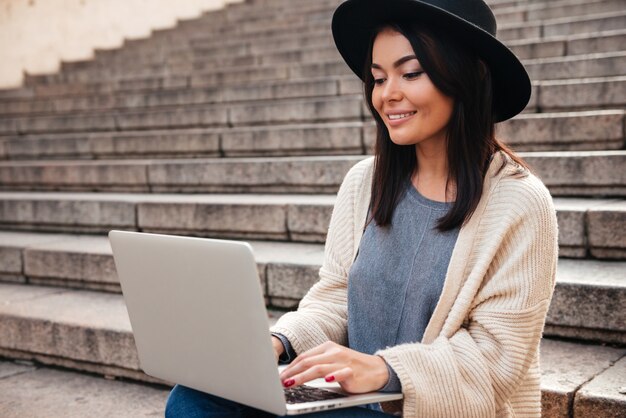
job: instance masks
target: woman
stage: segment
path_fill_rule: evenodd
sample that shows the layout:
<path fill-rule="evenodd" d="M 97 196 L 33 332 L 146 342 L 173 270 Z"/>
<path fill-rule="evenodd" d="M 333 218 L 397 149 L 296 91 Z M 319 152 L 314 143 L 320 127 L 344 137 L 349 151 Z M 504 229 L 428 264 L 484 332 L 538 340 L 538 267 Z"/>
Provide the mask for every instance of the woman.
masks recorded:
<path fill-rule="evenodd" d="M 358 393 L 376 390 L 402 390 L 403 402 L 327 412 L 322 416 L 382 416 L 401 413 L 405 417 L 478 417 L 541 416 L 538 346 L 554 285 L 558 249 L 556 218 L 550 195 L 541 182 L 528 171 L 523 162 L 494 137 L 494 123 L 513 117 L 527 105 L 531 84 L 522 64 L 495 36 L 495 18 L 482 0 L 350 0 L 340 5 L 333 16 L 333 34 L 339 51 L 353 71 L 363 80 L 367 102 L 377 124 L 376 156 L 359 163 L 349 171 L 340 188 L 330 224 L 319 281 L 302 300 L 297 312 L 285 314 L 272 329 L 275 354 L 291 364 L 280 374 L 285 387 L 293 387 L 319 377 L 338 382 L 348 392 Z M 237 408 L 249 409 L 177 386 L 169 397 L 168 412 L 201 398 L 216 415 L 220 404 L 233 417 Z"/>

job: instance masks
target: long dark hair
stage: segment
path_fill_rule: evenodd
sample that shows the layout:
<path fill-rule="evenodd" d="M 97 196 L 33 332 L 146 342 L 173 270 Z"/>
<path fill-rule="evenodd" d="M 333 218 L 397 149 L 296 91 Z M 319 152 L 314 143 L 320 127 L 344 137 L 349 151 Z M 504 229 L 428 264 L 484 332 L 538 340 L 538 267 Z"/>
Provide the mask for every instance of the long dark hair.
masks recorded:
<path fill-rule="evenodd" d="M 449 171 L 448 184 L 452 178 L 456 186 L 456 199 L 449 211 L 438 220 L 437 227 L 439 231 L 447 231 L 460 226 L 470 218 L 477 206 L 483 191 L 483 182 L 493 154 L 502 150 L 521 166 L 526 167 L 525 163 L 495 137 L 495 115 L 492 106 L 493 93 L 490 70 L 470 49 L 451 39 L 442 31 L 436 30 L 418 22 L 382 24 L 372 37 L 364 71 L 364 92 L 368 106 L 377 124 L 377 135 L 375 147 L 375 163 L 372 188 L 371 217 L 380 226 L 389 225 L 395 208 L 401 196 L 406 181 L 417 167 L 415 145 L 397 145 L 392 142 L 387 128 L 372 103 L 372 91 L 375 83 L 371 71 L 373 43 L 377 34 L 389 27 L 405 36 L 409 41 L 423 69 L 435 86 L 445 95 L 455 100 L 447 131 L 447 155 Z"/>

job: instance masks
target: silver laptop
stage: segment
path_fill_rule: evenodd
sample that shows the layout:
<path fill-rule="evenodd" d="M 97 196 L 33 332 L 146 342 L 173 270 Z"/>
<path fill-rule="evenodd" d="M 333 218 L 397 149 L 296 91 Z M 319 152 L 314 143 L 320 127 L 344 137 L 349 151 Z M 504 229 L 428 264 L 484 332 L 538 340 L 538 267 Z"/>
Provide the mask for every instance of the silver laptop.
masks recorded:
<path fill-rule="evenodd" d="M 311 412 L 401 399 L 403 394 L 378 392 L 356 395 L 350 395 L 342 391 L 339 384 L 318 379 L 296 389 L 284 389 L 281 384 L 272 346 L 263 294 L 251 246 L 242 242 L 117 231 L 110 231 L 109 237 L 142 368 L 147 374 L 279 415 L 294 415 Z"/>

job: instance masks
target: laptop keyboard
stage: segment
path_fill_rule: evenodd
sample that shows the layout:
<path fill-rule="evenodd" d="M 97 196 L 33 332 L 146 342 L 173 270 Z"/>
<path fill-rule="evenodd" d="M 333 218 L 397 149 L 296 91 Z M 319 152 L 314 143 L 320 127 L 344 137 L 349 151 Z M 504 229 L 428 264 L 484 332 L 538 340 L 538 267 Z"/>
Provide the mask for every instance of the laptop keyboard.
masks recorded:
<path fill-rule="evenodd" d="M 341 398 L 348 396 L 343 394 L 327 390 L 304 385 L 293 388 L 288 388 L 284 389 L 287 404 L 292 404 L 310 402 Z"/>

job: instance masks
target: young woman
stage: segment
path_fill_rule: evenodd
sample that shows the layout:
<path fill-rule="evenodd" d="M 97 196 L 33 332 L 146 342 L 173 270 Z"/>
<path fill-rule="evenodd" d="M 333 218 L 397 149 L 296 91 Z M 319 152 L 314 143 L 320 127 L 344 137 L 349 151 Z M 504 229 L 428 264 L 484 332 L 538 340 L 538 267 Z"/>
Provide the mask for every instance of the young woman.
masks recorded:
<path fill-rule="evenodd" d="M 520 61 L 495 38 L 495 18 L 483 0 L 349 0 L 340 5 L 333 17 L 333 34 L 339 51 L 353 71 L 363 80 L 366 99 L 377 125 L 376 155 L 353 166 L 341 185 L 330 224 L 319 281 L 302 300 L 297 311 L 285 314 L 271 330 L 277 357 L 291 364 L 281 373 L 284 387 L 293 387 L 319 377 L 338 382 L 347 392 L 403 391 L 403 402 L 318 413 L 311 416 L 355 417 L 400 414 L 405 417 L 504 417 L 541 415 L 539 344 L 554 285 L 558 250 L 556 218 L 549 192 L 518 158 L 495 138 L 494 123 L 513 117 L 525 107 L 530 96 L 530 81 Z M 174 416 L 176 411 L 203 411 L 204 416 L 260 416 L 260 412 L 179 386 L 170 395 L 166 415 Z"/>

